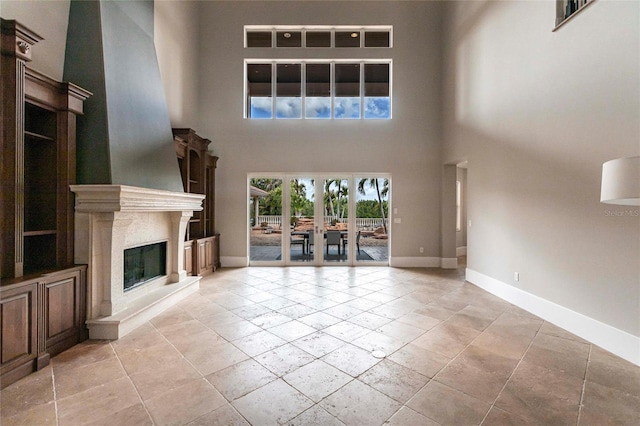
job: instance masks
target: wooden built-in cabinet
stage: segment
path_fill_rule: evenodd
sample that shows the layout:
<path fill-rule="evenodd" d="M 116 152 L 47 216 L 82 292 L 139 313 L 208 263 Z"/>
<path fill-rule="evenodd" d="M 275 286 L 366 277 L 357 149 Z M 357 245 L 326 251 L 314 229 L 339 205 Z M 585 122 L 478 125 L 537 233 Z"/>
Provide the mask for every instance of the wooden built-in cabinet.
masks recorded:
<path fill-rule="evenodd" d="M 185 192 L 201 194 L 206 195 L 202 211 L 195 211 L 187 226 L 184 256 L 185 269 L 189 275 L 205 275 L 214 271 L 220 266 L 220 257 L 219 253 L 220 235 L 215 232 L 215 172 L 218 158 L 207 151 L 211 140 L 200 137 L 193 129 L 183 128 L 173 128 L 175 147 Z"/>
<path fill-rule="evenodd" d="M 0 164 L 2 187 L 0 194 L 0 219 L 2 234 L 0 242 L 0 340 L 2 387 L 47 364 L 50 357 L 85 339 L 85 286 L 86 266 L 74 266 L 73 197 L 69 185 L 74 184 L 76 176 L 76 116 L 83 113 L 83 103 L 91 93 L 71 83 L 59 82 L 28 67 L 27 62 L 31 61 L 31 48 L 42 38 L 14 20 L 1 20 L 2 72 L 0 79 L 3 123 L 0 142 Z"/>

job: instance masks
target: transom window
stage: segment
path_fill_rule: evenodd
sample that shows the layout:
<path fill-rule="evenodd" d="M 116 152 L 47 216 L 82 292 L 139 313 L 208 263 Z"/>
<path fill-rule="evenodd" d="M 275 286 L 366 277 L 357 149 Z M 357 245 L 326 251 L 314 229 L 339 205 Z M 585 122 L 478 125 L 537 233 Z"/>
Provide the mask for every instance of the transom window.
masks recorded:
<path fill-rule="evenodd" d="M 279 61 L 245 60 L 245 84 L 246 118 L 261 119 L 387 119 L 391 118 L 391 60 L 329 61 Z"/>
<path fill-rule="evenodd" d="M 276 26 L 272 27 L 264 26 L 245 26 L 245 47 L 250 48 L 289 48 L 293 47 L 306 48 L 392 48 L 392 26 L 370 26 L 360 27 L 338 26 Z"/>

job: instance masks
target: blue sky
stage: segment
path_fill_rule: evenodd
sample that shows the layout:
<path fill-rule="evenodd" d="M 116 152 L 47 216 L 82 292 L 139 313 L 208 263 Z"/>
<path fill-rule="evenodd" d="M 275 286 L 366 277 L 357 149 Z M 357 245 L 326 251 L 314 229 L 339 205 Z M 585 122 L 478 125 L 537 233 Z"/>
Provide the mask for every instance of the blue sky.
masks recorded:
<path fill-rule="evenodd" d="M 334 102 L 334 117 L 338 119 L 360 119 L 361 97 L 335 97 Z M 364 97 L 364 119 L 390 119 L 390 97 Z M 276 118 L 302 118 L 302 97 L 278 97 L 276 101 Z M 327 97 L 305 97 L 306 106 L 305 118 L 311 118 L 326 119 L 331 118 L 331 110 L 330 106 L 331 98 Z M 251 97 L 250 116 L 255 119 L 273 119 L 273 99 L 269 97 Z"/>

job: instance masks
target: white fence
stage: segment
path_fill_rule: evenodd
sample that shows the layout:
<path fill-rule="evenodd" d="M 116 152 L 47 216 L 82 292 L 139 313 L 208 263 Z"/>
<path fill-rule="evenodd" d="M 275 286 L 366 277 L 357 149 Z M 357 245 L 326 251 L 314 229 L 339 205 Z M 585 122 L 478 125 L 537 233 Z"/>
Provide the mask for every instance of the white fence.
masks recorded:
<path fill-rule="evenodd" d="M 382 226 L 383 220 L 382 218 L 356 218 L 356 226 L 358 229 L 365 228 L 370 228 L 370 229 Z M 282 216 L 260 215 L 258 218 L 257 225 L 261 225 L 262 223 L 266 223 L 270 227 L 276 228 L 280 228 L 282 224 Z M 337 218 L 336 216 L 324 216 L 324 223 L 331 223 L 331 221 Z"/>

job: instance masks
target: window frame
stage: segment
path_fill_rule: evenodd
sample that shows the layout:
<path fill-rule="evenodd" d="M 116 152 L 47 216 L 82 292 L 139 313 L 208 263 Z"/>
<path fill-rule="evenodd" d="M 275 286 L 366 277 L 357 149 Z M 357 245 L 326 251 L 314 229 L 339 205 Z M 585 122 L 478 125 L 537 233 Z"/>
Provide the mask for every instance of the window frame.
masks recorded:
<path fill-rule="evenodd" d="M 389 58 L 361 59 L 256 59 L 246 58 L 244 62 L 244 91 L 243 95 L 244 101 L 243 118 L 253 120 L 280 120 L 284 119 L 291 120 L 300 119 L 305 120 L 391 120 L 393 116 L 393 60 Z M 335 64 L 359 64 L 359 97 L 360 101 L 359 108 L 359 114 L 358 118 L 336 117 L 335 112 L 336 84 Z M 277 69 L 279 64 L 300 64 L 301 76 L 301 110 L 300 117 L 278 117 L 277 104 L 277 84 L 278 80 Z M 307 117 L 307 77 L 306 72 L 308 64 L 330 64 L 330 112 L 329 117 Z M 389 112 L 388 117 L 366 117 L 365 68 L 366 64 L 388 64 L 388 88 Z M 252 117 L 251 110 L 251 97 L 249 91 L 248 69 L 251 64 L 271 64 L 271 117 Z"/>
<path fill-rule="evenodd" d="M 244 25 L 244 47 L 254 49 L 335 49 L 386 49 L 393 48 L 393 25 L 388 25 L 343 26 L 325 26 L 321 25 L 305 26 L 286 26 Z M 301 47 L 277 47 L 277 32 L 294 32 L 301 32 Z M 307 32 L 330 32 L 330 46 L 316 47 L 308 47 L 306 43 L 306 36 Z M 357 32 L 359 35 L 359 46 L 340 47 L 336 47 L 336 32 Z M 271 46 L 249 46 L 249 32 L 271 32 Z M 373 33 L 388 32 L 389 36 L 389 46 L 366 46 L 366 36 L 367 32 Z"/>

